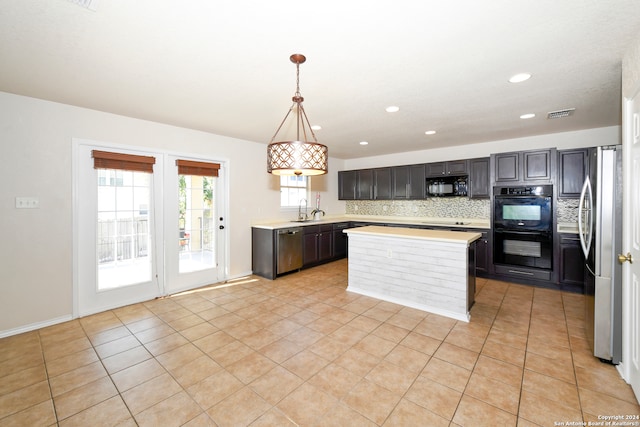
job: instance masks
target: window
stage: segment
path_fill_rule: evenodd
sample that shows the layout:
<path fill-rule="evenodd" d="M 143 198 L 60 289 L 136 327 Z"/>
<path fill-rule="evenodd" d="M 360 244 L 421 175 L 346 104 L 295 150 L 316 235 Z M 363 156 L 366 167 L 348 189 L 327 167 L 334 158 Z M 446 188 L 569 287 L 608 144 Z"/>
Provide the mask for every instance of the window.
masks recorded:
<path fill-rule="evenodd" d="M 308 176 L 280 176 L 281 196 L 281 207 L 298 207 L 302 199 L 308 200 L 308 195 L 310 180 Z"/>
<path fill-rule="evenodd" d="M 151 203 L 151 192 L 154 157 L 130 155 L 93 150 L 94 167 L 97 171 L 97 236 L 98 290 L 111 289 L 150 281 L 152 276 L 151 243 L 151 218 L 148 210 Z"/>
<path fill-rule="evenodd" d="M 215 201 L 216 197 L 214 181 L 218 175 L 220 165 L 216 163 L 200 162 L 179 159 L 175 161 L 178 168 L 178 181 L 179 190 L 178 209 L 179 219 L 178 224 L 179 272 L 184 273 L 209 269 L 216 267 L 215 245 Z"/>

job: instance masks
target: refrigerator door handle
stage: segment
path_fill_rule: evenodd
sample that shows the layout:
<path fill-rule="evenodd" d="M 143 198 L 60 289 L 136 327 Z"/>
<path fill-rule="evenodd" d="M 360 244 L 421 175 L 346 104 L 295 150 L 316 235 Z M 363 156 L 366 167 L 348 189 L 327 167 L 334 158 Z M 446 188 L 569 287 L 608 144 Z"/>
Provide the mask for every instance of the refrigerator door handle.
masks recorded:
<path fill-rule="evenodd" d="M 589 251 L 592 239 L 592 226 L 593 202 L 592 191 L 589 177 L 586 177 L 584 182 L 579 201 L 578 222 L 579 233 L 581 245 L 585 259 L 588 258 Z M 589 205 L 589 206 L 585 208 L 585 197 Z"/>

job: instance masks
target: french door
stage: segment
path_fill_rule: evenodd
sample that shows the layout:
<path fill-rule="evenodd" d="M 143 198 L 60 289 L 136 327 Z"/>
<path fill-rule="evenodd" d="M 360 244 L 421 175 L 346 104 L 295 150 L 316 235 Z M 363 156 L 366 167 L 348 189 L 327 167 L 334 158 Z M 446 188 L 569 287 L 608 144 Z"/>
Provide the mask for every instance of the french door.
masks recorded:
<path fill-rule="evenodd" d="M 184 156 L 168 155 L 165 160 L 167 183 L 165 187 L 168 202 L 164 204 L 166 256 L 171 262 L 166 262 L 166 290 L 169 294 L 212 283 L 224 277 L 225 253 L 225 225 L 224 168 L 218 163 L 191 159 Z"/>
<path fill-rule="evenodd" d="M 218 163 L 147 151 L 98 146 L 89 142 L 78 142 L 74 147 L 74 316 L 82 316 L 217 282 L 224 278 L 225 255 L 224 220 L 225 215 L 224 168 Z M 180 169 L 180 164 L 192 166 Z"/>

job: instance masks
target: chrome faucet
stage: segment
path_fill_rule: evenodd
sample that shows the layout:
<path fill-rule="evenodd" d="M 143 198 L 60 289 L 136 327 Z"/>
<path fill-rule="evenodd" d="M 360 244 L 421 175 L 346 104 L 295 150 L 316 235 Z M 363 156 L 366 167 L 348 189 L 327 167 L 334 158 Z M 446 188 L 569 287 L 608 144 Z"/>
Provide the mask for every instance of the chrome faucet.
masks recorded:
<path fill-rule="evenodd" d="M 303 199 L 305 198 L 301 199 L 299 203 L 298 218 L 299 221 L 307 220 L 308 219 L 307 212 L 307 199 Z M 304 215 L 302 212 L 302 202 L 304 201 L 305 208 L 304 211 Z"/>

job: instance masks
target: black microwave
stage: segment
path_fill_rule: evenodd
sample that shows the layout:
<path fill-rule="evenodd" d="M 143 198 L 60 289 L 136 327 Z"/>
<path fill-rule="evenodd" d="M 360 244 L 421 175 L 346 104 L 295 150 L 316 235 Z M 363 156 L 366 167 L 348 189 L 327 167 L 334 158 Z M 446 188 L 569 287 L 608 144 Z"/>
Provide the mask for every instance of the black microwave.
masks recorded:
<path fill-rule="evenodd" d="M 468 196 L 467 177 L 459 176 L 457 177 L 427 178 L 426 182 L 426 196 L 429 197 Z"/>

